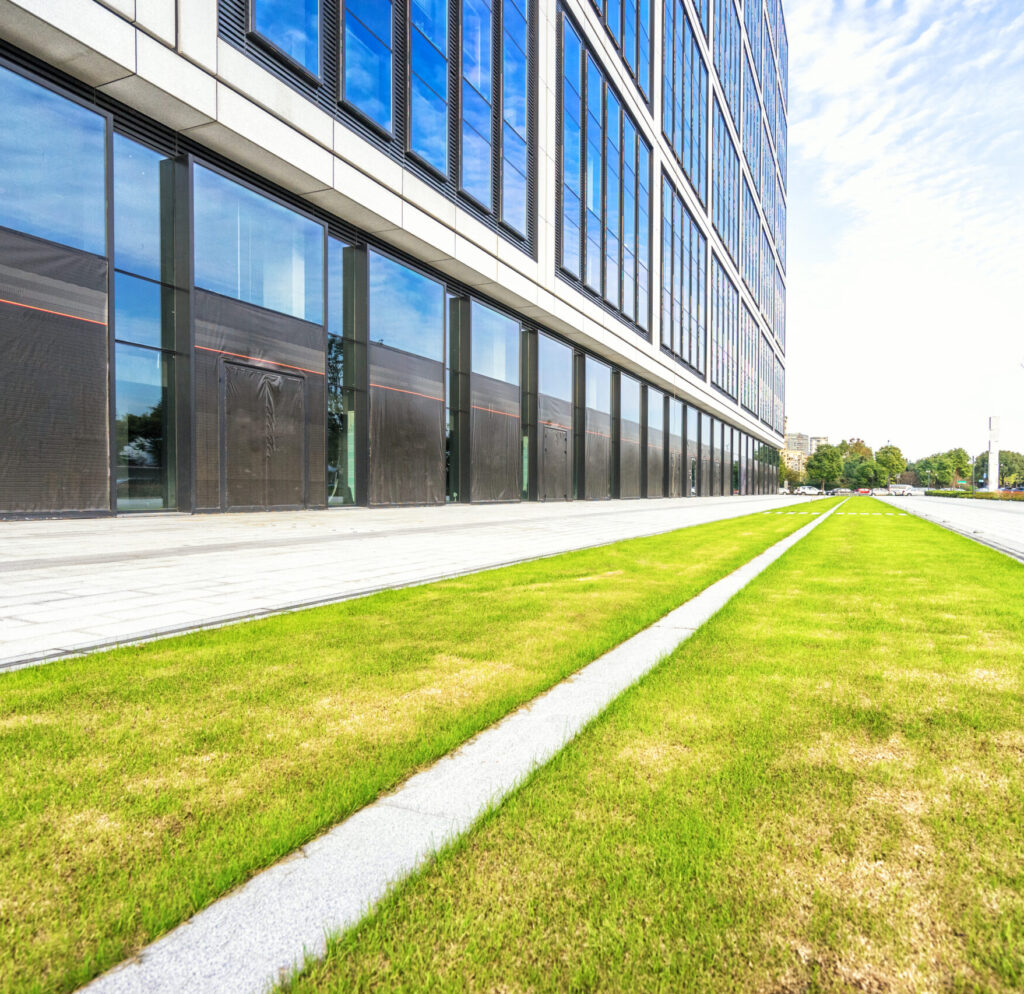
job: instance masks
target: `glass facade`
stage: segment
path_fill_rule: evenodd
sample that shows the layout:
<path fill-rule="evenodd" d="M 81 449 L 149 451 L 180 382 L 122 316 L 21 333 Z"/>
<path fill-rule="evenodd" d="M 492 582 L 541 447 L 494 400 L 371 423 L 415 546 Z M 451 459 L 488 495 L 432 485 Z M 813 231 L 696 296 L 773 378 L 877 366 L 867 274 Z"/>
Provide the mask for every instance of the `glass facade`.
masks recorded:
<path fill-rule="evenodd" d="M 668 178 L 663 178 L 663 195 L 661 344 L 663 348 L 701 374 L 706 370 L 707 323 L 706 311 L 707 240 Z"/>
<path fill-rule="evenodd" d="M 739 262 L 739 158 L 729 132 L 725 117 L 716 98 L 714 102 L 714 150 L 712 174 L 712 213 L 713 223 L 734 262 Z"/>
<path fill-rule="evenodd" d="M 447 174 L 448 94 L 448 14 L 446 0 L 409 0 L 409 81 L 408 85 L 409 149 L 442 175 Z"/>
<path fill-rule="evenodd" d="M 717 258 L 713 254 L 711 277 L 711 382 L 733 399 L 737 399 L 737 372 L 739 295 L 735 286 Z"/>
<path fill-rule="evenodd" d="M 707 116 L 708 70 L 681 0 L 664 0 L 663 127 L 665 138 L 702 204 L 707 203 Z"/>
<path fill-rule="evenodd" d="M 461 101 L 460 108 L 461 188 L 489 210 L 492 205 L 492 157 L 491 136 L 492 99 L 492 53 L 493 19 L 490 0 L 463 0 L 461 31 Z"/>
<path fill-rule="evenodd" d="M 628 69 L 643 97 L 649 100 L 651 95 L 651 41 L 650 0 L 591 0 L 612 36 Z"/>
<path fill-rule="evenodd" d="M 528 182 L 529 66 L 528 52 L 529 38 L 529 0 L 502 0 L 502 110 L 501 133 L 502 155 L 501 178 L 501 221 L 524 237 L 527 233 Z"/>
<path fill-rule="evenodd" d="M 726 99 L 727 106 L 735 124 L 739 126 L 740 112 L 741 56 L 742 52 L 741 25 L 733 0 L 714 0 L 715 16 L 714 47 L 714 62 Z"/>
<path fill-rule="evenodd" d="M 121 135 L 113 136 L 114 236 L 114 281 L 116 502 L 118 510 L 155 510 L 175 508 L 174 361 L 175 316 L 174 263 L 174 188 L 172 159 Z"/>
<path fill-rule="evenodd" d="M 107 124 L 103 116 L 62 97 L 0 66 L 0 226 L 101 256 L 106 253 L 106 158 Z"/>
<path fill-rule="evenodd" d="M 739 399 L 742 407 L 755 416 L 758 414 L 758 386 L 759 380 L 758 371 L 760 334 L 756 318 L 744 302 L 740 311 L 740 394 Z"/>
<path fill-rule="evenodd" d="M 197 166 L 193 174 L 194 219 L 193 224 L 195 286 L 218 294 L 315 323 L 323 323 L 324 243 L 323 226 L 205 167 Z"/>
<path fill-rule="evenodd" d="M 759 300 L 760 282 L 759 262 L 760 258 L 760 239 L 761 223 L 754 195 L 745 177 L 742 183 L 743 194 L 742 211 L 742 274 L 743 280 L 755 303 Z"/>
<path fill-rule="evenodd" d="M 0 250 L 14 234 L 97 259 L 92 323 L 103 342 L 104 474 L 115 509 L 278 507 L 505 499 L 673 495 L 695 487 L 706 493 L 745 489 L 747 436 L 674 396 L 666 381 L 649 382 L 552 335 L 430 268 L 398 261 L 375 235 L 340 225 L 347 242 L 327 233 L 340 220 L 219 159 L 217 167 L 166 153 L 175 143 L 152 137 L 160 153 L 124 135 L 153 135 L 111 101 L 102 113 L 0 66 Z M 783 418 L 786 247 L 784 27 L 777 3 L 744 5 L 742 18 L 728 0 L 663 0 L 665 59 L 664 150 L 659 345 L 669 354 L 777 432 Z M 249 0 L 241 24 L 264 66 L 275 56 L 280 78 L 322 77 L 341 122 L 402 153 L 404 166 L 516 241 L 536 226 L 530 213 L 532 54 L 535 14 L 527 0 L 344 0 L 333 28 L 323 0 Z M 558 22 L 562 58 L 558 216 L 561 275 L 643 334 L 651 329 L 651 110 L 636 95 L 650 96 L 651 7 L 647 0 L 603 0 L 595 5 L 638 89 L 613 82 L 616 63 L 562 10 Z M 202 487 L 254 471 L 232 459 L 239 439 L 258 455 L 261 441 L 283 446 L 263 489 L 210 496 Z M 487 494 L 450 473 L 458 444 L 480 481 L 492 460 Z M 280 420 L 279 435 L 241 436 L 261 414 Z M 191 258 L 192 286 L 178 285 L 190 259 L 176 258 L 175 235 L 184 232 L 179 248 Z M 708 222 L 723 240 L 708 260 Z M 711 98 L 708 57 L 723 84 Z M 757 25 L 746 53 L 743 26 Z M 230 408 L 235 393 L 250 407 Z"/>
<path fill-rule="evenodd" d="M 343 51 L 342 96 L 346 103 L 382 129 L 390 133 L 393 128 L 393 74 L 394 60 L 392 0 L 345 0 L 343 7 Z"/>
<path fill-rule="evenodd" d="M 319 37 L 320 19 L 319 0 L 250 0 L 251 30 L 313 76 L 318 77 L 320 73 L 320 41 Z"/>
<path fill-rule="evenodd" d="M 649 329 L 650 293 L 650 151 L 631 116 L 624 110 L 618 94 L 609 86 L 595 57 L 581 44 L 578 33 L 566 16 L 562 16 L 563 70 L 561 93 L 563 120 L 562 178 L 559 229 L 561 237 L 561 267 L 644 333 Z M 578 149 L 582 154 L 582 162 L 576 159 Z"/>

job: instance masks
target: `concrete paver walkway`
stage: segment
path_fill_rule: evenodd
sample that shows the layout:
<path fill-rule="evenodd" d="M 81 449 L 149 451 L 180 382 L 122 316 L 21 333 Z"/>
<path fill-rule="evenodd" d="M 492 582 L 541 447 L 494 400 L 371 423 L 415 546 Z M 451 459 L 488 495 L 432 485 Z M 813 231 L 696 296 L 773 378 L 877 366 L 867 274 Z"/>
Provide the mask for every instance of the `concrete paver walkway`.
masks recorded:
<path fill-rule="evenodd" d="M 162 635 L 332 601 L 614 541 L 801 503 L 804 499 L 770 496 L 586 503 L 485 505 L 216 515 L 141 515 L 112 518 L 13 521 L 0 522 L 0 669 Z"/>
<path fill-rule="evenodd" d="M 83 989 L 88 994 L 177 994 L 182 991 L 228 994 L 262 994 L 303 964 L 305 955 L 323 957 L 327 936 L 354 925 L 393 886 L 450 841 L 467 831 L 484 812 L 518 785 L 536 767 L 555 755 L 613 700 L 668 655 L 747 584 L 832 513 L 835 507 L 821 514 L 806 510 L 810 522 L 661 619 L 425 770 L 229 894 Z"/>
<path fill-rule="evenodd" d="M 883 498 L 894 509 L 909 512 L 950 529 L 1024 562 L 1024 502 L 916 496 L 917 497 Z"/>

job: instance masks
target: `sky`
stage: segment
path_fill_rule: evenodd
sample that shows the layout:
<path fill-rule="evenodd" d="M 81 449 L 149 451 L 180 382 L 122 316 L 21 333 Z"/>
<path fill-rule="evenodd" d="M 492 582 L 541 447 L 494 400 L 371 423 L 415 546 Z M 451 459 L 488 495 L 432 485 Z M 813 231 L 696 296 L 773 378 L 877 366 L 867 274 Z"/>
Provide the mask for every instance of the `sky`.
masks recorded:
<path fill-rule="evenodd" d="M 861 436 L 874 448 L 892 442 L 912 459 L 961 445 L 974 455 L 988 448 L 988 416 L 1000 416 L 1000 447 L 1024 452 L 1024 0 L 784 0 L 790 51 L 786 412 L 789 430 L 839 439 Z"/>

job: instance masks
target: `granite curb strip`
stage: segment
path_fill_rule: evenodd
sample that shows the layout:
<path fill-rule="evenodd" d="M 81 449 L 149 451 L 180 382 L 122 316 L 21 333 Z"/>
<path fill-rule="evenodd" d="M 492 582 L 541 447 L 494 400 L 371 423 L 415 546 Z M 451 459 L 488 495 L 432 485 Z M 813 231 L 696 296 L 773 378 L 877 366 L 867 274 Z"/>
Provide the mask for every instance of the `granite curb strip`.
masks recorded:
<path fill-rule="evenodd" d="M 624 691 L 655 667 L 745 586 L 841 506 L 828 510 L 636 635 L 478 735 L 424 771 L 220 899 L 131 958 L 81 989 L 89 994 L 178 994 L 183 991 L 229 994 L 262 994 L 300 968 L 306 959 L 325 955 L 327 937 L 355 925 L 395 885 L 464 832 L 538 767 L 550 759 Z"/>

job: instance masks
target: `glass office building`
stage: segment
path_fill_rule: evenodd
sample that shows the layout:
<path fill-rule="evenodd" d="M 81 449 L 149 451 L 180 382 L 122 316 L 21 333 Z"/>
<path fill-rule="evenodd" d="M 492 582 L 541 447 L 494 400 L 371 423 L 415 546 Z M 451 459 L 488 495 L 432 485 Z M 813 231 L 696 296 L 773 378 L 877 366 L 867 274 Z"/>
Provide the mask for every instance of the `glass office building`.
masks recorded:
<path fill-rule="evenodd" d="M 534 500 L 642 499 L 768 493 L 777 489 L 785 378 L 788 43 L 783 10 L 776 0 L 282 0 L 155 0 L 131 6 L 86 1 L 0 22 L 0 515 L 218 511 Z"/>

